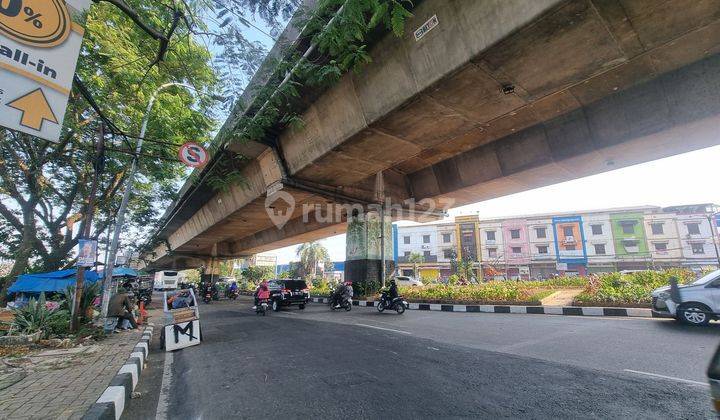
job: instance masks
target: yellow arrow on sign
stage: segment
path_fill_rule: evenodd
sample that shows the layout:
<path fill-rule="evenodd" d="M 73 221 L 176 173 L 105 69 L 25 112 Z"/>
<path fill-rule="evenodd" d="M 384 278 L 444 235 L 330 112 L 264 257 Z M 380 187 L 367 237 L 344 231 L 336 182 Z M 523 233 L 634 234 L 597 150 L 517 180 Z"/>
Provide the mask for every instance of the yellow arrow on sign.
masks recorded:
<path fill-rule="evenodd" d="M 20 124 L 24 126 L 35 130 L 40 131 L 44 120 L 58 124 L 58 121 L 49 104 L 41 88 L 35 90 L 8 103 L 7 106 L 21 111 L 22 113 Z"/>

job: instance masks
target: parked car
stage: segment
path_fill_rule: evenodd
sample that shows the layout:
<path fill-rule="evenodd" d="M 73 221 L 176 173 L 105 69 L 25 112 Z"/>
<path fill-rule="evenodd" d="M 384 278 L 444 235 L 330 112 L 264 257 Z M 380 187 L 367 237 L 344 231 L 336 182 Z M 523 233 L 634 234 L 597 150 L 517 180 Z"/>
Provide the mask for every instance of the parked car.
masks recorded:
<path fill-rule="evenodd" d="M 279 311 L 281 307 L 286 306 L 297 305 L 299 309 L 304 309 L 309 300 L 309 290 L 305 280 L 300 280 L 277 279 L 267 281 L 270 292 L 270 305 L 273 311 Z"/>
<path fill-rule="evenodd" d="M 720 270 L 716 270 L 690 283 L 678 286 L 680 301 L 673 301 L 669 285 L 657 289 L 652 292 L 652 308 L 654 315 L 664 317 L 673 317 L 681 322 L 693 325 L 707 325 L 711 319 L 717 319 L 720 314 Z"/>
<path fill-rule="evenodd" d="M 409 287 L 422 287 L 423 283 L 420 281 L 408 276 L 396 276 L 395 279 L 396 283 L 398 286 Z"/>

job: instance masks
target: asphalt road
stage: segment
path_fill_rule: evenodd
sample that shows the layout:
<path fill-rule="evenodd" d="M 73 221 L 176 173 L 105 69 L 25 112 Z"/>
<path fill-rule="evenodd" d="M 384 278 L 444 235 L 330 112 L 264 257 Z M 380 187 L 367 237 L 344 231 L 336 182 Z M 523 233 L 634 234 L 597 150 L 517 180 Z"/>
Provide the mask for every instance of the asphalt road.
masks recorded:
<path fill-rule="evenodd" d="M 149 369 L 144 372 L 138 389 L 142 397 L 133 400 L 122 418 L 188 418 L 192 419 L 285 417 L 290 418 L 446 418 L 451 417 L 598 418 L 713 418 L 704 369 L 720 338 L 720 325 L 703 328 L 686 327 L 665 320 L 604 318 L 506 314 L 473 314 L 409 311 L 400 317 L 393 313 L 379 314 L 372 308 L 355 308 L 350 312 L 331 312 L 326 305 L 313 304 L 303 311 L 294 308 L 260 318 L 250 311 L 248 301 L 218 302 L 200 307 L 204 342 L 199 346 L 165 354 L 154 347 Z"/>

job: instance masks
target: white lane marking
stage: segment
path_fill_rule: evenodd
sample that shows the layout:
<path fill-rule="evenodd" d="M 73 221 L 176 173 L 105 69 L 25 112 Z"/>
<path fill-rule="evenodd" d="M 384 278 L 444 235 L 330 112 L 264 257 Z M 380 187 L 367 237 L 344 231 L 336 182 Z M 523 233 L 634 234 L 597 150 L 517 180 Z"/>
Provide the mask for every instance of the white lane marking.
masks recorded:
<path fill-rule="evenodd" d="M 627 372 L 654 377 L 680 382 L 708 387 L 710 385 L 707 383 L 680 378 L 668 376 L 652 373 L 639 371 L 628 369 L 624 369 L 625 372 Z"/>
<path fill-rule="evenodd" d="M 393 329 L 380 327 L 376 326 L 358 323 L 354 324 L 354 325 L 381 330 L 394 332 L 411 335 L 412 334 L 411 332 Z"/>
<path fill-rule="evenodd" d="M 170 395 L 170 391 L 172 384 L 172 366 L 174 359 L 173 352 L 166 352 L 165 357 L 161 387 L 155 418 L 157 420 L 166 420 L 168 417 L 168 410 Z"/>

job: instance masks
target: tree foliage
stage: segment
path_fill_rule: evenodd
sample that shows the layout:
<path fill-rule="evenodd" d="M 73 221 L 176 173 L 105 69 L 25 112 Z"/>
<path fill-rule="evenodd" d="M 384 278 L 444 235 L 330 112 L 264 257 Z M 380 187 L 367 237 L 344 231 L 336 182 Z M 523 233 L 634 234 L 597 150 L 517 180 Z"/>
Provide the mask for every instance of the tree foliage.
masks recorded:
<path fill-rule="evenodd" d="M 317 276 L 317 268 L 319 263 L 324 263 L 330 260 L 328 250 L 321 243 L 314 241 L 304 243 L 298 247 L 297 254 L 300 258 L 300 262 L 306 273 L 314 278 Z"/>
<path fill-rule="evenodd" d="M 262 281 L 271 279 L 275 275 L 273 268 L 269 266 L 251 266 L 242 270 L 242 277 L 246 280 L 255 284 L 257 284 Z"/>
<path fill-rule="evenodd" d="M 83 214 L 93 170 L 93 144 L 97 136 L 100 119 L 78 92 L 72 90 L 60 142 L 56 144 L 9 130 L 0 130 L 0 199 L 0 257 L 15 261 L 10 278 L 27 270 L 54 270 L 72 264 L 72 252 L 87 219 Z M 76 72 L 109 119 L 122 131 L 137 136 L 148 99 L 158 86 L 169 81 L 190 83 L 201 91 L 211 91 L 218 80 L 210 66 L 210 52 L 187 35 L 189 31 L 179 28 L 164 60 L 159 66 L 147 69 L 156 56 L 153 41 L 128 18 L 105 2 L 92 7 L 86 16 L 84 41 Z M 206 141 L 215 123 L 208 117 L 211 101 L 205 98 L 198 99 L 186 90 L 173 88 L 160 95 L 150 118 L 146 138 L 161 139 L 164 143 L 146 142 L 130 207 L 131 224 L 141 236 L 157 218 L 157 213 L 173 199 L 177 181 L 185 172 L 182 166 L 173 162 L 178 149 L 168 145 L 183 143 L 189 139 Z M 134 147 L 135 139 L 106 135 L 107 151 L 97 199 L 92 238 L 97 238 L 111 226 L 128 173 L 130 156 L 127 152 Z M 172 17 L 163 5 L 136 0 L 127 0 L 144 19 L 160 27 Z"/>

